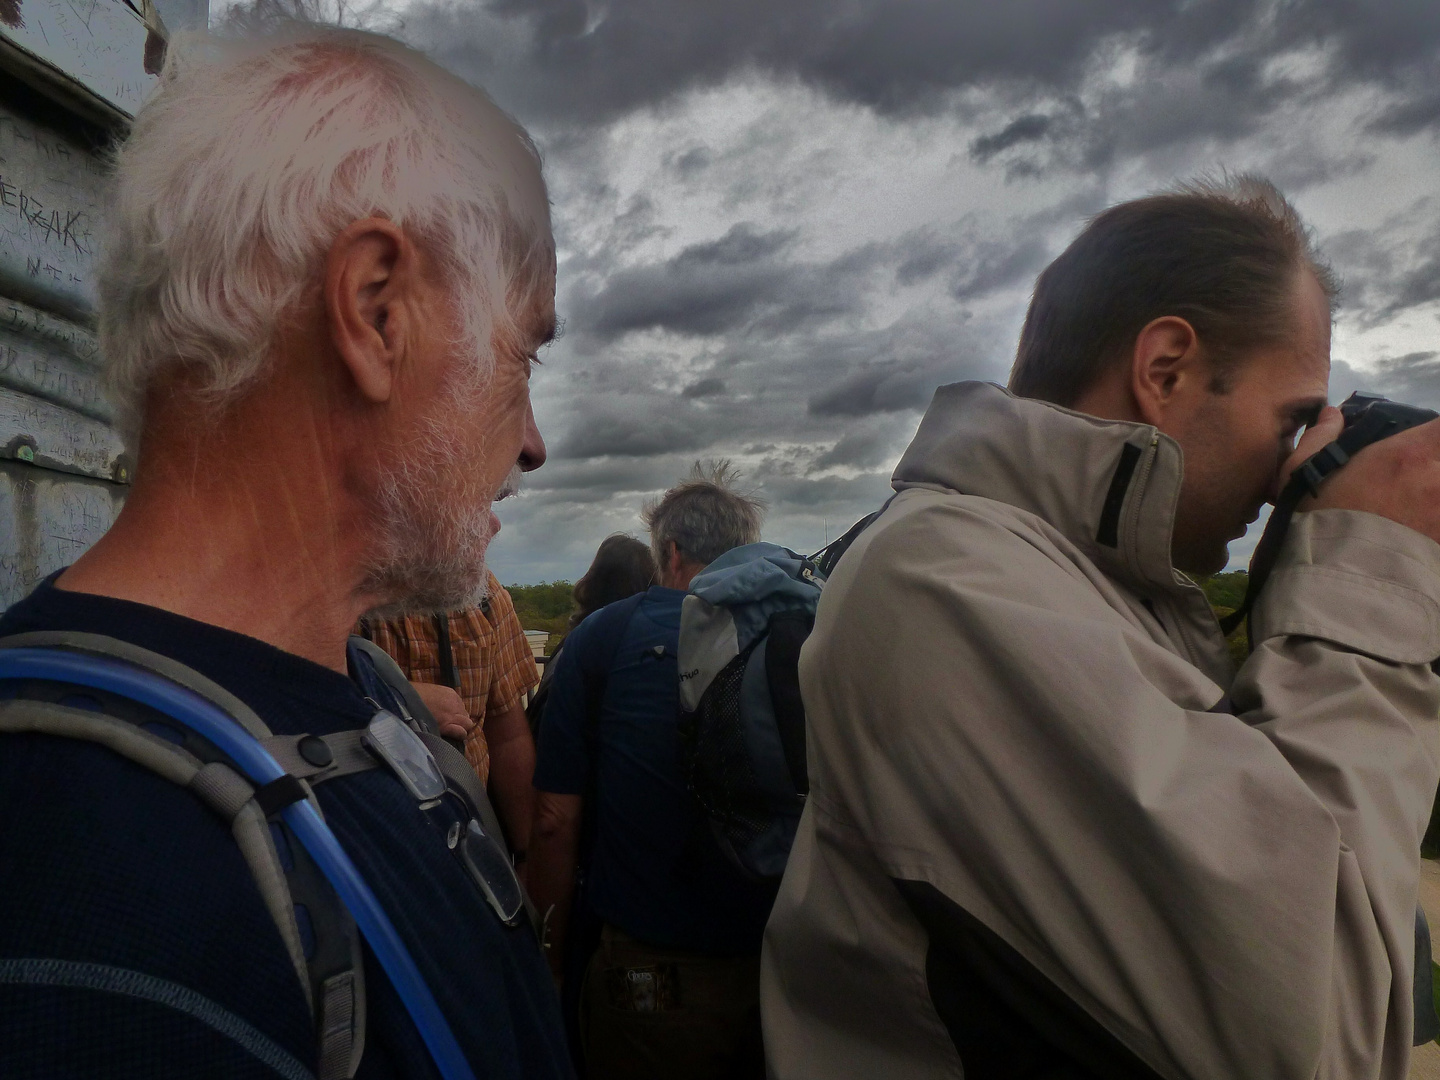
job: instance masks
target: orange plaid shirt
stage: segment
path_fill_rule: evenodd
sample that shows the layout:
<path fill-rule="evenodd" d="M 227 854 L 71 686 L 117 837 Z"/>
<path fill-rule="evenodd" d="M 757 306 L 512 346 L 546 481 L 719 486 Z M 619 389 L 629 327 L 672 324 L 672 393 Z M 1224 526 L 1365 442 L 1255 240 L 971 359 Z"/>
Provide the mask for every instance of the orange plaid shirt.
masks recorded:
<path fill-rule="evenodd" d="M 460 684 L 459 693 L 476 724 L 464 743 L 466 755 L 482 782 L 488 781 L 489 755 L 484 729 L 485 715 L 503 713 L 517 704 L 541 679 L 508 592 L 490 574 L 486 613 L 481 607 L 448 613 L 453 666 Z M 391 655 L 412 682 L 441 683 L 438 635 L 434 617 L 417 615 L 381 620 L 367 620 L 360 631 Z"/>

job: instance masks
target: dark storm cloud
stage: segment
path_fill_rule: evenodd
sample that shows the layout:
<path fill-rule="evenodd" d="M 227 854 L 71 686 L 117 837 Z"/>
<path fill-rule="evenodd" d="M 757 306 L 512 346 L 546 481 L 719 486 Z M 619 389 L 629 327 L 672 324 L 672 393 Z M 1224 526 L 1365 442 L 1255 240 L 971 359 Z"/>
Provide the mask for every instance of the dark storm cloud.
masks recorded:
<path fill-rule="evenodd" d="M 887 242 L 864 244 L 828 262 L 810 262 L 789 257 L 794 232 L 759 232 L 750 224 L 735 225 L 720 240 L 694 245 L 663 262 L 593 274 L 591 287 L 579 286 L 566 307 L 568 332 L 606 342 L 635 331 L 664 330 L 691 336 L 718 336 L 757 330 L 770 335 L 798 333 L 861 313 L 892 283 L 908 287 L 939 276 L 955 300 L 973 300 L 1031 278 L 1051 255 L 1042 228 L 1074 206 L 1068 202 L 1063 209 L 1007 223 L 1019 236 L 987 235 L 970 223 L 942 230 L 926 227 Z M 688 396 L 704 396 L 715 391 L 707 388 L 686 392 Z"/>
<path fill-rule="evenodd" d="M 558 449 L 563 456 L 571 458 L 592 458 L 606 456 L 631 457 L 649 457 L 663 454 L 701 450 L 712 443 L 720 433 L 703 417 L 658 398 L 637 400 L 627 412 L 589 411 L 573 423 Z"/>
<path fill-rule="evenodd" d="M 892 412 L 922 407 L 935 386 L 927 365 L 920 361 L 879 363 L 851 374 L 836 385 L 811 397 L 808 403 L 809 414 L 819 417 L 859 417 L 881 412 Z"/>
<path fill-rule="evenodd" d="M 726 387 L 724 381 L 718 378 L 710 377 L 699 380 L 685 387 L 682 393 L 684 397 L 694 399 L 716 396 L 725 393 Z"/>
<path fill-rule="evenodd" d="M 887 427 L 874 429 L 856 428 L 846 432 L 833 447 L 816 458 L 813 467 L 815 471 L 838 467 L 872 468 L 878 465 L 890 463 L 890 459 L 899 456 L 894 453 L 895 436 L 893 431 Z"/>
<path fill-rule="evenodd" d="M 1343 282 L 1342 308 L 1353 314 L 1361 326 L 1378 326 L 1413 308 L 1440 300 L 1440 222 L 1435 221 L 1436 201 L 1428 197 L 1401 211 L 1375 229 L 1345 231 L 1326 241 L 1322 250 L 1339 271 Z"/>
<path fill-rule="evenodd" d="M 479 5 L 423 0 L 406 11 L 407 26 L 447 63 L 480 79 L 506 104 L 547 125 L 601 124 L 640 107 L 659 105 L 690 89 L 714 87 L 746 71 L 806 83 L 839 100 L 898 116 L 958 109 L 956 90 L 1001 86 L 1012 100 L 1031 100 L 974 142 L 970 151 L 981 162 L 1047 139 L 1083 143 L 1082 159 L 1092 161 L 1117 145 L 1250 131 L 1283 100 L 1349 85 L 1372 85 L 1392 96 L 1377 119 L 1380 129 L 1402 134 L 1433 125 L 1440 5 L 1424 0 L 1379 0 L 1357 7 L 1352 0 L 1015 0 L 1004 3 L 957 3 L 952 0 L 859 0 L 839 7 L 828 0 L 609 0 L 496 0 Z M 1134 51 L 1138 64 L 1134 84 L 1107 96 L 1092 115 L 1075 114 L 1073 96 L 1098 58 L 1122 45 Z M 1324 70 L 1310 81 L 1269 76 L 1266 65 L 1278 54 L 1305 48 L 1325 51 Z M 672 161 L 683 175 L 703 170 L 710 161 L 704 149 L 691 149 Z M 1020 161 L 1020 173 L 1054 164 Z"/>
<path fill-rule="evenodd" d="M 960 300 L 975 299 L 994 291 L 1034 277 L 1048 260 L 1051 253 L 1046 243 L 1038 237 L 1026 236 L 1021 232 L 1005 241 L 993 240 L 978 242 L 957 253 L 954 273 L 950 282 L 950 294 Z"/>
<path fill-rule="evenodd" d="M 882 329 L 815 344 L 793 360 L 819 390 L 811 390 L 806 399 L 806 414 L 819 425 L 819 431 L 844 431 L 860 417 L 923 410 L 938 385 L 969 379 L 1002 379 L 1014 344 L 1006 337 L 998 338 L 974 331 L 963 316 L 922 309 Z"/>
<path fill-rule="evenodd" d="M 781 505 L 801 511 L 830 508 L 840 510 L 842 515 L 837 521 L 844 526 L 850 524 L 850 507 L 868 507 L 876 510 L 891 493 L 889 481 L 892 470 L 887 470 L 863 474 L 853 478 L 828 477 L 812 478 L 766 475 L 762 472 L 756 479 L 764 479 L 764 490 L 773 505 Z"/>
<path fill-rule="evenodd" d="M 873 257 L 861 251 L 826 265 L 798 264 L 780 256 L 795 238 L 792 231 L 761 232 L 748 224 L 738 224 L 717 240 L 691 246 L 662 263 L 614 271 L 604 276 L 595 292 L 578 291 L 569 308 L 575 330 L 607 339 L 637 330 L 660 329 L 691 335 L 715 335 L 760 321 L 792 329 L 814 319 L 836 316 L 852 309 Z"/>
<path fill-rule="evenodd" d="M 1338 404 L 1355 391 L 1377 393 L 1405 403 L 1440 410 L 1440 352 L 1425 350 L 1381 360 L 1370 370 L 1359 370 L 1342 360 L 1333 360 L 1329 388 L 1331 402 Z"/>
<path fill-rule="evenodd" d="M 1051 117 L 1040 114 L 1028 114 L 1018 118 L 996 133 L 975 138 L 970 145 L 970 157 L 981 163 L 987 162 L 997 154 L 1019 144 L 1040 140 L 1050 131 L 1053 121 Z"/>
<path fill-rule="evenodd" d="M 1411 404 L 1440 409 L 1440 355 L 1435 351 L 1419 351 L 1381 362 L 1378 369 L 1381 383 L 1387 395 Z"/>
<path fill-rule="evenodd" d="M 1194 2 L 1146 0 L 1011 0 L 1003 4 L 959 4 L 946 0 L 836 5 L 825 0 L 716 0 L 676 3 L 666 0 L 620 0 L 593 6 L 580 0 L 501 0 L 483 6 L 424 4 L 407 10 L 407 24 L 434 39 L 443 60 L 488 69 L 503 101 L 509 93 L 556 118 L 603 121 L 694 87 L 715 85 L 746 68 L 803 80 L 839 98 L 890 112 L 926 111 L 942 106 L 953 88 L 992 80 L 1019 80 L 1068 85 L 1079 75 L 1096 46 L 1117 35 L 1146 37 L 1156 50 L 1175 55 L 1233 35 L 1251 16 L 1253 4 L 1217 0 Z"/>
<path fill-rule="evenodd" d="M 1440 121 L 1440 92 L 1399 103 L 1384 110 L 1367 126 L 1370 131 L 1401 137 L 1407 137 L 1434 126 Z"/>

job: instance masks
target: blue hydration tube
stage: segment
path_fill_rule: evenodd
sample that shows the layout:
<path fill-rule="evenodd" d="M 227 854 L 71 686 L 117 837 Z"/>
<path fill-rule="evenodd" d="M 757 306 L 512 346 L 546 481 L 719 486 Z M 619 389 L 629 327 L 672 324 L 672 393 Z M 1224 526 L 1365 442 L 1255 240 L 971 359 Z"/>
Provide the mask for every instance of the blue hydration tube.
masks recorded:
<path fill-rule="evenodd" d="M 269 752 L 228 714 L 194 691 L 138 668 L 111 659 L 47 648 L 0 649 L 0 680 L 31 679 L 74 684 L 110 692 L 154 708 L 207 739 L 232 760 L 253 784 L 262 785 L 286 775 Z M 426 982 L 379 902 L 335 837 L 308 799 L 285 806 L 282 816 L 345 904 L 399 994 L 445 1080 L 474 1080 L 474 1075 Z"/>

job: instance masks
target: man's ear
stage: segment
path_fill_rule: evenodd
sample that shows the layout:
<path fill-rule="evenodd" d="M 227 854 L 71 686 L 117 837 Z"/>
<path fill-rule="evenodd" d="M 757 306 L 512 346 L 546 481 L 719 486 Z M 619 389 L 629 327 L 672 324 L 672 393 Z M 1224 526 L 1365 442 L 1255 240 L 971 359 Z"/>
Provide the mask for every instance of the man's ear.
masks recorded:
<path fill-rule="evenodd" d="M 1176 316 L 1165 316 L 1148 323 L 1136 336 L 1131 365 L 1131 387 L 1136 404 L 1144 422 L 1159 427 L 1178 392 L 1189 388 L 1190 380 L 1205 378 L 1198 336 L 1189 321 Z"/>
<path fill-rule="evenodd" d="M 407 303 L 419 269 L 416 250 L 401 228 L 387 218 L 372 217 L 351 223 L 334 239 L 327 254 L 324 279 L 324 301 L 329 334 L 340 359 L 359 393 L 376 404 L 390 400 L 406 349 L 411 308 Z"/>

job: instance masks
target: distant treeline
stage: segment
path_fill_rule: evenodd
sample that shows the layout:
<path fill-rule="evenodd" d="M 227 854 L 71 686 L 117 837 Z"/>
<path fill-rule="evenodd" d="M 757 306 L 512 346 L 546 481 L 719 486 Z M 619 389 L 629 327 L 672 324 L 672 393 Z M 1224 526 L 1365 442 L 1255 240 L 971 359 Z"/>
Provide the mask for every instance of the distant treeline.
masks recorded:
<path fill-rule="evenodd" d="M 1217 615 L 1223 617 L 1238 608 L 1242 602 L 1248 583 L 1248 574 L 1244 571 L 1234 571 L 1215 575 L 1201 582 L 1201 586 Z M 1237 663 L 1242 663 L 1248 654 L 1246 630 L 1242 625 L 1229 637 L 1228 642 L 1231 654 Z"/>
<path fill-rule="evenodd" d="M 574 584 L 565 580 L 533 585 L 511 585 L 506 587 L 511 597 L 522 627 L 531 630 L 547 630 L 553 635 L 563 635 L 569 628 L 569 619 L 574 609 L 573 594 Z"/>
<path fill-rule="evenodd" d="M 1227 614 L 1239 606 L 1243 599 L 1248 583 L 1248 574 L 1244 571 L 1234 571 L 1215 575 L 1203 581 L 1202 587 L 1213 608 L 1225 610 L 1220 614 Z"/>

